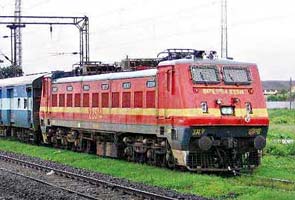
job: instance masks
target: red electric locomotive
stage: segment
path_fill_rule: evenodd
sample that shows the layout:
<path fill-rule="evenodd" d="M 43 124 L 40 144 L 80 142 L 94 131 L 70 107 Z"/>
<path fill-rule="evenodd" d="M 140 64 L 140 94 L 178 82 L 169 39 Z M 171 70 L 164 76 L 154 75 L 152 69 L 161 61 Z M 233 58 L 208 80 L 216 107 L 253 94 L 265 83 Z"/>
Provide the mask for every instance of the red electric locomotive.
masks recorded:
<path fill-rule="evenodd" d="M 140 67 L 146 70 L 67 77 L 57 73 L 44 77 L 42 87 L 42 93 L 40 111 L 40 122 L 44 142 L 77 150 L 91 152 L 96 152 L 97 155 L 128 159 L 128 160 L 172 167 L 181 166 L 193 171 L 224 171 L 254 168 L 259 165 L 261 157 L 261 150 L 265 147 L 267 130 L 269 121 L 257 67 L 255 64 L 224 60 L 215 58 L 215 52 L 207 53 L 190 49 L 168 49 L 164 54 L 156 68 Z"/>

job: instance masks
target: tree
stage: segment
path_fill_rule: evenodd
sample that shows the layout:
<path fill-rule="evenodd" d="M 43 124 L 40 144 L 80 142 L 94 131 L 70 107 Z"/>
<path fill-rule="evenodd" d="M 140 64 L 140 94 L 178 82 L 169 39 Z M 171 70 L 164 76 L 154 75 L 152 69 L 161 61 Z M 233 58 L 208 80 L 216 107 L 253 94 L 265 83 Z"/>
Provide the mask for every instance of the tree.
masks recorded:
<path fill-rule="evenodd" d="M 23 72 L 21 68 L 17 66 L 9 66 L 7 67 L 0 67 L 0 79 L 15 77 L 18 77 L 23 75 Z"/>

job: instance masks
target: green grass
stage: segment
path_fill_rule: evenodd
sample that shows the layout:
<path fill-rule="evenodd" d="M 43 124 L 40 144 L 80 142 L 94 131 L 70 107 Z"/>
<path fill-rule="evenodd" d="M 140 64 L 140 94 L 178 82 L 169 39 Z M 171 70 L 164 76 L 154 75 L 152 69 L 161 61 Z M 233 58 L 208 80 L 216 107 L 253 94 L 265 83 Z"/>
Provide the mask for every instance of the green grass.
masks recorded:
<path fill-rule="evenodd" d="M 295 110 L 281 109 L 274 109 L 272 110 L 268 110 L 269 115 L 270 119 L 270 123 L 273 124 L 278 124 L 291 125 L 295 125 Z"/>
<path fill-rule="evenodd" d="M 268 132 L 268 139 L 295 139 L 295 125 L 290 125 L 272 124 L 271 122 Z"/>
<path fill-rule="evenodd" d="M 266 148 L 264 152 L 267 154 L 279 156 L 295 156 L 295 143 L 285 144 L 282 143 L 282 140 L 295 140 L 295 111 L 293 110 L 281 109 L 276 109 L 274 110 L 269 110 L 270 124 L 270 125 L 267 138 L 267 144 Z"/>
<path fill-rule="evenodd" d="M 267 142 L 266 148 L 264 149 L 264 153 L 272 155 L 281 156 L 295 156 L 295 142 L 286 144 L 282 143 L 280 140 L 276 140 L 268 139 Z"/>
<path fill-rule="evenodd" d="M 294 158 L 284 157 L 279 157 L 268 155 L 263 158 L 262 166 L 257 169 L 254 174 L 254 178 L 242 176 L 240 177 L 225 178 L 217 175 L 199 174 L 186 172 L 176 171 L 150 166 L 127 162 L 118 160 L 102 158 L 93 155 L 49 148 L 45 147 L 39 147 L 8 140 L 0 140 L 0 149 L 33 156 L 86 169 L 103 173 L 118 177 L 125 178 L 130 180 L 172 189 L 185 193 L 191 193 L 199 195 L 221 199 L 229 199 L 235 197 L 238 199 L 248 199 L 249 196 L 252 199 L 261 199 L 260 196 L 272 196 L 281 193 L 280 199 L 295 198 L 294 185 L 271 185 L 266 181 L 260 181 L 259 176 L 282 178 L 291 180 L 295 180 L 294 168 L 295 164 Z"/>
<path fill-rule="evenodd" d="M 218 199 L 252 199 L 256 200 L 265 199 L 288 200 L 295 199 L 295 184 L 284 184 L 270 181 L 261 177 L 285 179 L 295 181 L 295 155 L 295 145 L 284 145 L 279 142 L 282 139 L 295 139 L 295 120 L 294 111 L 282 110 L 270 110 L 269 114 L 271 122 L 268 134 L 267 145 L 262 162 L 262 165 L 254 171 L 253 177 L 243 176 L 226 178 L 218 175 L 200 174 L 170 170 L 161 168 L 118 160 L 103 158 L 92 155 L 44 147 L 39 147 L 8 140 L 0 140 L 0 149 L 33 156 L 69 165 L 103 173 L 130 180 L 176 190 L 183 193 L 190 193 Z"/>

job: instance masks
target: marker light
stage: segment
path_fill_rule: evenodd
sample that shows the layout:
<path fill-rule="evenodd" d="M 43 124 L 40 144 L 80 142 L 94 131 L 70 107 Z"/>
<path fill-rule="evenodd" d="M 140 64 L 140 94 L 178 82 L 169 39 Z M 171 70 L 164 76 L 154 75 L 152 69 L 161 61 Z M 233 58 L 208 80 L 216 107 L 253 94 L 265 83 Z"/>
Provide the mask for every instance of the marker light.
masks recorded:
<path fill-rule="evenodd" d="M 250 102 L 246 102 L 245 104 L 246 108 L 246 112 L 249 114 L 252 114 L 253 112 L 252 106 Z"/>
<path fill-rule="evenodd" d="M 255 89 L 252 88 L 248 89 L 248 93 L 251 94 L 255 93 L 254 92 L 254 90 Z"/>
<path fill-rule="evenodd" d="M 233 103 L 235 103 L 236 104 L 240 102 L 240 99 L 238 98 L 233 98 Z"/>
<path fill-rule="evenodd" d="M 221 99 L 217 99 L 216 102 L 216 104 L 221 105 L 222 104 L 222 100 Z"/>
<path fill-rule="evenodd" d="M 208 113 L 208 107 L 207 102 L 201 102 L 201 109 L 203 113 Z"/>

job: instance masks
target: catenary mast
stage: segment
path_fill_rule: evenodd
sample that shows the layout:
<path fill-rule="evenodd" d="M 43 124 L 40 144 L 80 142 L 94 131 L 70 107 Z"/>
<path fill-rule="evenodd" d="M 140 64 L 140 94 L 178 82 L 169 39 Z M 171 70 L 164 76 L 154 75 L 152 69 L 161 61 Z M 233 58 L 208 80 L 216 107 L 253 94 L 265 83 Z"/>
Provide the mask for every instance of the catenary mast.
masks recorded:
<path fill-rule="evenodd" d="M 224 58 L 228 58 L 228 43 L 227 26 L 227 0 L 221 0 L 221 57 Z"/>
<path fill-rule="evenodd" d="M 15 0 L 15 9 L 14 13 L 15 19 L 15 32 L 14 36 L 15 42 L 15 58 L 14 63 L 16 67 L 18 67 L 22 68 L 22 40 L 21 25 L 20 27 L 21 21 L 21 17 L 20 19 L 21 13 L 21 0 Z"/>

